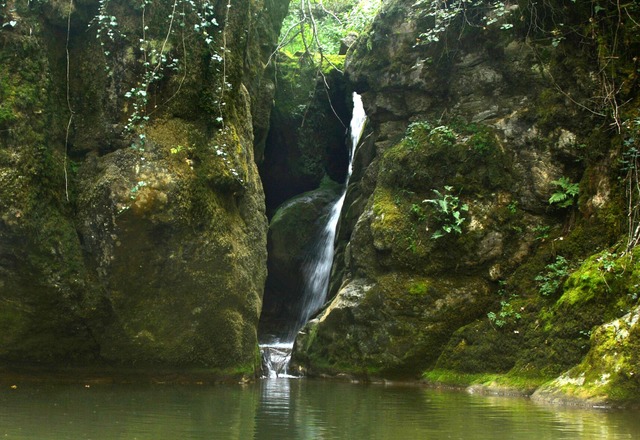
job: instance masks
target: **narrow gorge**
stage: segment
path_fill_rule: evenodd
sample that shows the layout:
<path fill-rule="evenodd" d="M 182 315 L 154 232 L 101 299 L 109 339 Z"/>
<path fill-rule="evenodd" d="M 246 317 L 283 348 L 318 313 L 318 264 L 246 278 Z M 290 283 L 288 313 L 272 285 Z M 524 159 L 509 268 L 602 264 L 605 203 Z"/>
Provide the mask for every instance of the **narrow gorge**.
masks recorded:
<path fill-rule="evenodd" d="M 129 371 L 248 379 L 262 374 L 259 346 L 291 357 L 289 373 L 367 381 L 391 379 L 529 395 L 538 400 L 617 405 L 637 404 L 640 393 L 640 269 L 637 246 L 640 236 L 639 150 L 640 146 L 640 8 L 635 2 L 550 0 L 543 2 L 385 0 L 366 10 L 364 1 L 186 0 L 134 2 L 130 0 L 5 0 L 0 3 L 0 368 L 2 372 L 78 369 L 115 373 Z M 360 99 L 367 121 L 356 151 L 350 137 L 349 123 Z M 304 293 L 320 274 L 318 302 L 305 304 Z M 328 244 L 314 247 L 328 221 L 335 222 Z M 329 252 L 320 271 L 308 265 L 325 250 Z"/>

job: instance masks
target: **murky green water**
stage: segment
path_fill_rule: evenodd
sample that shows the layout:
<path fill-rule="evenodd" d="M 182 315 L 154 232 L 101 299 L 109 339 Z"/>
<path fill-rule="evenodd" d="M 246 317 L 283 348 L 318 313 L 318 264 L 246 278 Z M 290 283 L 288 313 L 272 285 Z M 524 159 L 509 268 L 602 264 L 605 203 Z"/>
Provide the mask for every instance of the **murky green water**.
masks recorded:
<path fill-rule="evenodd" d="M 589 410 L 538 405 L 524 399 L 479 396 L 420 388 L 365 385 L 295 379 L 262 380 L 251 385 L 188 386 L 59 386 L 21 385 L 16 389 L 4 388 L 0 390 L 0 439 L 110 439 L 180 440 L 187 439 L 466 439 L 537 439 L 640 439 L 640 412 Z"/>

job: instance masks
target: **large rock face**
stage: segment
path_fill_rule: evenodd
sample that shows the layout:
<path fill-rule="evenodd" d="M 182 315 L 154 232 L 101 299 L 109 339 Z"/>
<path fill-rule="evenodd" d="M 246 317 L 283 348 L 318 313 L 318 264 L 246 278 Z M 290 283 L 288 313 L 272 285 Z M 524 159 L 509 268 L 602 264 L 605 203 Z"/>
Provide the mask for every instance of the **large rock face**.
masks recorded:
<path fill-rule="evenodd" d="M 579 363 L 588 352 L 590 328 L 615 318 L 614 304 L 620 305 L 618 318 L 637 304 L 637 296 L 628 296 L 626 284 L 593 302 L 568 302 L 560 298 L 576 284 L 562 284 L 583 259 L 616 242 L 624 231 L 623 192 L 615 177 L 621 136 L 602 129 L 603 124 L 621 122 L 601 119 L 605 111 L 587 107 L 603 84 L 594 58 L 597 41 L 586 43 L 572 34 L 555 40 L 543 21 L 536 22 L 539 41 L 534 44 L 530 28 L 519 29 L 520 23 L 530 23 L 529 9 L 515 7 L 494 26 L 466 24 L 439 35 L 439 42 L 423 44 L 434 17 L 420 11 L 428 2 L 388 1 L 369 32 L 358 40 L 347 58 L 346 76 L 363 98 L 372 133 L 358 154 L 371 158 L 356 174 L 360 180 L 350 191 L 349 215 L 343 220 L 341 238 L 348 241 L 340 290 L 332 303 L 299 337 L 294 357 L 301 366 L 315 373 L 347 372 L 415 377 L 421 372 L 435 368 L 466 373 L 507 373 L 548 379 Z M 578 8 L 566 17 L 575 29 L 587 22 L 588 12 Z M 631 88 L 622 87 L 619 99 L 637 103 L 639 98 Z M 631 121 L 637 109 L 621 116 Z M 619 51 L 626 56 L 633 52 L 627 46 Z"/>
<path fill-rule="evenodd" d="M 16 1 L 0 32 L 1 82 L 0 217 L 0 360 L 6 363 L 21 362 L 51 363 L 171 366 L 201 366 L 251 371 L 255 366 L 257 346 L 256 330 L 266 272 L 266 223 L 264 197 L 254 158 L 254 149 L 262 151 L 274 86 L 265 71 L 288 2 L 256 1 L 207 1 L 196 7 L 185 3 L 178 13 L 168 5 L 152 3 L 143 10 L 129 2 L 78 2 L 70 6 L 54 2 L 42 6 Z"/>

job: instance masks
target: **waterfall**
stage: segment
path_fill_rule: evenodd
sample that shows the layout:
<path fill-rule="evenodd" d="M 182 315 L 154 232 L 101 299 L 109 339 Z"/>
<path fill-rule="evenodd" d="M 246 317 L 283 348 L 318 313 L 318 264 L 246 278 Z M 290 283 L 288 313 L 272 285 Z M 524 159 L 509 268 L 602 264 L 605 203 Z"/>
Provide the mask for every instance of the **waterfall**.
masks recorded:
<path fill-rule="evenodd" d="M 305 282 L 302 291 L 302 309 L 290 331 L 283 340 L 261 345 L 263 364 L 270 377 L 275 377 L 287 375 L 287 368 L 290 358 L 295 338 L 298 332 L 322 306 L 326 300 L 334 254 L 334 245 L 338 222 L 340 217 L 353 167 L 353 159 L 356 147 L 360 139 L 366 118 L 360 95 L 353 93 L 353 112 L 350 127 L 351 141 L 347 174 L 340 196 L 334 201 L 330 208 L 326 223 L 319 236 L 310 258 L 303 267 L 303 273 Z"/>
<path fill-rule="evenodd" d="M 353 97 L 354 108 L 350 126 L 351 140 L 347 176 L 340 195 L 331 207 L 327 218 L 327 222 L 318 240 L 311 258 L 304 266 L 303 271 L 305 282 L 303 293 L 303 305 L 302 310 L 293 333 L 288 335 L 288 339 L 293 341 L 297 333 L 321 307 L 325 302 L 328 289 L 334 254 L 335 236 L 353 167 L 353 159 L 356 147 L 359 141 L 366 118 L 362 104 L 361 97 L 354 92 Z"/>

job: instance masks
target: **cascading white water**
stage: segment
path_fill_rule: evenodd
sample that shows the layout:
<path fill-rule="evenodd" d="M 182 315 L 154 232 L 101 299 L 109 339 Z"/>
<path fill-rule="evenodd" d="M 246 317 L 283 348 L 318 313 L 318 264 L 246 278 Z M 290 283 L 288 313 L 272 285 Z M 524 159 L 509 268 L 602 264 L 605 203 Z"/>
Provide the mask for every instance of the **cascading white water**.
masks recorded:
<path fill-rule="evenodd" d="M 334 254 L 335 236 L 353 167 L 353 158 L 366 118 L 360 95 L 353 93 L 353 99 L 354 107 L 350 126 L 351 138 L 351 145 L 349 156 L 347 176 L 340 195 L 331 207 L 327 222 L 315 247 L 312 259 L 305 264 L 303 271 L 305 282 L 303 293 L 303 307 L 293 334 L 290 334 L 288 339 L 293 340 L 298 331 L 309 321 L 310 317 L 318 311 L 325 302 L 328 289 Z"/>
<path fill-rule="evenodd" d="M 291 330 L 283 340 L 261 345 L 263 364 L 268 371 L 269 377 L 276 377 L 288 374 L 287 369 L 295 338 L 298 332 L 322 306 L 326 299 L 334 254 L 334 244 L 337 227 L 353 167 L 353 158 L 365 124 L 366 118 L 360 95 L 353 93 L 353 112 L 350 125 L 351 143 L 347 176 L 340 195 L 331 206 L 327 221 L 318 239 L 311 259 L 303 266 L 303 273 L 305 281 L 302 293 L 302 307 L 295 326 L 291 326 Z"/>

